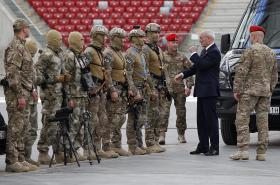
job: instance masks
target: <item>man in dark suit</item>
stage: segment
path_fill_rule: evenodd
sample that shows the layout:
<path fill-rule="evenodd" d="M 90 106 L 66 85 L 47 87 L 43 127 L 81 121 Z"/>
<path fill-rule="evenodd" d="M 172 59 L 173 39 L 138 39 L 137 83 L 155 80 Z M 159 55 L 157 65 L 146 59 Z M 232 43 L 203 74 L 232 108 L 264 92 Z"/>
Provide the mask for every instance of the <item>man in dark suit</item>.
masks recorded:
<path fill-rule="evenodd" d="M 216 105 L 217 97 L 220 96 L 219 87 L 219 69 L 221 57 L 220 52 L 214 42 L 215 36 L 213 32 L 209 31 L 206 31 L 201 33 L 199 37 L 201 45 L 204 48 L 199 56 L 197 53 L 197 48 L 193 46 L 189 48 L 191 55 L 190 59 L 194 65 L 190 69 L 176 75 L 175 80 L 178 81 L 193 75 L 196 75 L 195 81 L 194 96 L 197 97 L 197 126 L 199 141 L 197 148 L 189 154 L 199 154 L 203 153 L 208 156 L 219 155 L 219 140 L 218 119 L 216 111 Z M 209 149 L 209 139 L 211 145 Z"/>

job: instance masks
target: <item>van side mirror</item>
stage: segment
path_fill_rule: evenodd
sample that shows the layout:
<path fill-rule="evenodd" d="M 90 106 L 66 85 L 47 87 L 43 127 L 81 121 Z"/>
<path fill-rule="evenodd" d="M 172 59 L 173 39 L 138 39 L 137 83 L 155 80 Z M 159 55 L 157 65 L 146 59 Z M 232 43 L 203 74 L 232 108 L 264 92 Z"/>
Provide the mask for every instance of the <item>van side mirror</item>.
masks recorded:
<path fill-rule="evenodd" d="M 227 50 L 228 52 L 230 48 L 230 34 L 225 34 L 221 36 L 221 52 L 222 54 L 226 54 Z"/>

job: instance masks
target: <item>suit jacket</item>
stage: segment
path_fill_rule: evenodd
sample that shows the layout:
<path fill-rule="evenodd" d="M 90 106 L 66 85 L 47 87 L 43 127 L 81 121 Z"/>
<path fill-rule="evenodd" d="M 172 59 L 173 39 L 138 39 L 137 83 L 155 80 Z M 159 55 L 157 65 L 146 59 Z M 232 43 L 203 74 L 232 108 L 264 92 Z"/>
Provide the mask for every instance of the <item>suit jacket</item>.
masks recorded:
<path fill-rule="evenodd" d="M 186 78 L 195 74 L 196 76 L 195 80 L 194 95 L 196 97 L 215 97 L 220 96 L 219 87 L 219 68 L 221 59 L 221 55 L 219 50 L 216 45 L 217 44 L 213 44 L 211 47 L 206 50 L 205 49 L 202 51 L 200 56 L 196 53 L 192 55 L 190 59 L 194 65 L 189 69 L 183 72 L 184 76 L 183 78 Z"/>

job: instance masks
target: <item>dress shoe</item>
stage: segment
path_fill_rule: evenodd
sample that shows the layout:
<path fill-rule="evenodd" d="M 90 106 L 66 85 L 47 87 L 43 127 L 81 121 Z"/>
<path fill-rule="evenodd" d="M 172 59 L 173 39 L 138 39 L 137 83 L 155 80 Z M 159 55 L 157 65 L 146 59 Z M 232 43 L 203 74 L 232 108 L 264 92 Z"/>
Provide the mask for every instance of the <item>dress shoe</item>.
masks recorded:
<path fill-rule="evenodd" d="M 208 152 L 206 151 L 204 151 L 197 149 L 189 153 L 192 155 L 196 155 L 204 153 L 204 154 Z"/>
<path fill-rule="evenodd" d="M 205 156 L 210 156 L 219 155 L 219 151 L 214 149 L 210 149 L 207 153 L 204 153 Z"/>

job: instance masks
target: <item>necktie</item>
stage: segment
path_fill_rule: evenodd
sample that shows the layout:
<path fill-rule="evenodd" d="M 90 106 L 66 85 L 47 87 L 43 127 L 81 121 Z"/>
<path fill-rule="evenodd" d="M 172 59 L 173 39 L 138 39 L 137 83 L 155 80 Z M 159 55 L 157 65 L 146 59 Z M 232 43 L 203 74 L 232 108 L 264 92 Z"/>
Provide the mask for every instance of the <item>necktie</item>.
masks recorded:
<path fill-rule="evenodd" d="M 205 47 L 201 52 L 200 56 L 201 56 L 205 55 L 206 51 Z"/>

